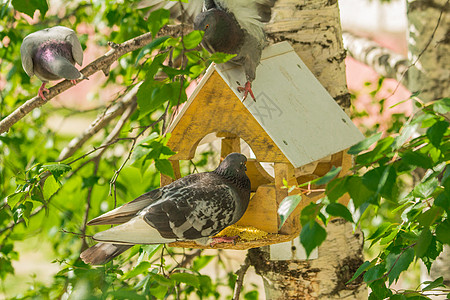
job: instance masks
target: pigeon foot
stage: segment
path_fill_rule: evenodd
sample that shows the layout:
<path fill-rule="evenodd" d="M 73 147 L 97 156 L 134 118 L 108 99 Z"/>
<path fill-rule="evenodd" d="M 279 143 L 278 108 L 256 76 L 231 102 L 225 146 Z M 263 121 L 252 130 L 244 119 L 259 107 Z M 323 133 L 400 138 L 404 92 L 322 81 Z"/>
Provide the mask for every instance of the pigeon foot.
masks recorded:
<path fill-rule="evenodd" d="M 74 85 L 78 84 L 77 83 L 77 80 L 70 80 L 70 82 Z"/>
<path fill-rule="evenodd" d="M 237 88 L 239 92 L 244 92 L 244 96 L 242 102 L 244 102 L 247 97 L 247 96 L 250 92 L 251 97 L 256 103 L 256 99 L 251 88 L 251 82 L 249 81 L 247 81 L 244 87 L 239 87 Z"/>
<path fill-rule="evenodd" d="M 234 245 L 236 244 L 236 240 L 238 237 L 239 236 L 226 237 L 228 236 L 224 236 L 222 237 L 213 237 L 211 242 L 210 245 L 211 246 L 213 246 L 220 243 L 232 243 Z"/>
<path fill-rule="evenodd" d="M 49 93 L 49 89 L 45 88 L 45 83 L 43 83 L 39 89 L 38 91 L 38 95 L 44 100 L 46 100 L 46 97 L 44 96 L 44 92 Z"/>

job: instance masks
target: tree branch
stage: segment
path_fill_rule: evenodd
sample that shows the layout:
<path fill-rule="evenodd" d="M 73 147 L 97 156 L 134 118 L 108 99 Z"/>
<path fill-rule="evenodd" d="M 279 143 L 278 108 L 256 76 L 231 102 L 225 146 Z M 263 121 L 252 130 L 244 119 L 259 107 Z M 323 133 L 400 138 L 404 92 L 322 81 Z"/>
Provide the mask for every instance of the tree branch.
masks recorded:
<path fill-rule="evenodd" d="M 71 140 L 65 148 L 61 152 L 58 158 L 58 161 L 62 161 L 68 158 L 74 154 L 76 150 L 82 147 L 85 142 L 91 137 L 102 129 L 110 122 L 118 116 L 122 114 L 129 106 L 136 102 L 136 95 L 138 90 L 141 83 L 138 83 L 119 101 L 108 110 L 97 117 L 97 119 L 91 123 L 91 125 L 87 128 L 83 134 Z"/>
<path fill-rule="evenodd" d="M 350 56 L 358 61 L 371 67 L 379 74 L 385 77 L 395 79 L 400 82 L 403 78 L 405 86 L 407 84 L 408 77 L 407 72 L 410 66 L 409 60 L 405 57 L 389 49 L 382 47 L 377 43 L 369 39 L 357 36 L 349 32 L 343 32 L 343 38 L 344 44 Z"/>
<path fill-rule="evenodd" d="M 232 300 L 239 300 L 241 290 L 243 285 L 244 277 L 247 271 L 250 266 L 250 261 L 248 257 L 249 256 L 247 256 L 244 262 L 244 263 L 236 273 L 238 277 L 237 278 L 234 289 L 233 297 Z"/>

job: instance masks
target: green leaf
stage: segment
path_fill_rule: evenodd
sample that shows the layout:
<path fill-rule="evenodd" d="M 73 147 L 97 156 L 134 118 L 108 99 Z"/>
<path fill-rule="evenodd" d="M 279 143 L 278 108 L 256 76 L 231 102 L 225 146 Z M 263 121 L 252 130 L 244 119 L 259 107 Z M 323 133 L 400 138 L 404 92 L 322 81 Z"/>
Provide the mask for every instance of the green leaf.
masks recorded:
<path fill-rule="evenodd" d="M 404 251 L 398 254 L 393 252 L 389 253 L 386 259 L 386 267 L 389 273 L 388 275 L 389 281 L 389 285 L 391 285 L 393 281 L 397 281 L 400 275 L 403 271 L 407 270 L 414 258 L 414 248 L 409 248 Z"/>
<path fill-rule="evenodd" d="M 400 135 L 396 137 L 392 148 L 396 150 L 402 147 L 416 132 L 416 130 L 418 126 L 418 124 L 406 124 L 401 130 L 401 131 Z"/>
<path fill-rule="evenodd" d="M 55 163 L 53 164 L 46 164 L 42 165 L 39 171 L 40 172 L 49 171 L 54 176 L 57 181 L 63 174 L 72 170 L 71 166 L 66 164 L 60 163 Z"/>
<path fill-rule="evenodd" d="M 25 201 L 25 202 L 19 205 L 14 209 L 13 210 L 13 214 L 14 222 L 16 223 L 21 219 L 23 219 L 26 226 L 28 226 L 29 220 L 30 219 L 28 219 L 33 208 L 33 203 L 30 201 Z"/>
<path fill-rule="evenodd" d="M 143 261 L 140 263 L 135 267 L 123 276 L 122 279 L 126 279 L 134 277 L 141 274 L 147 273 L 148 269 L 152 268 L 150 263 L 146 261 Z"/>
<path fill-rule="evenodd" d="M 353 155 L 359 154 L 361 152 L 368 149 L 369 147 L 381 138 L 382 134 L 382 132 L 380 132 L 376 134 L 369 137 L 368 137 L 362 141 L 357 143 L 350 148 L 347 153 Z"/>
<path fill-rule="evenodd" d="M 443 114 L 450 112 L 450 98 L 444 98 L 437 101 L 433 104 L 433 110 L 438 113 Z"/>
<path fill-rule="evenodd" d="M 24 199 L 26 194 L 23 192 L 17 192 L 15 193 L 10 195 L 6 198 L 8 205 L 12 208 L 14 208 L 18 202 L 19 202 Z"/>
<path fill-rule="evenodd" d="M 60 182 L 56 180 L 54 176 L 49 176 L 45 181 L 43 188 L 43 195 L 45 200 L 49 200 L 51 196 L 52 196 L 58 191 L 61 186 Z"/>
<path fill-rule="evenodd" d="M 194 262 L 192 268 L 195 271 L 199 271 L 202 269 L 212 261 L 215 257 L 216 256 L 210 255 L 202 255 L 198 257 L 194 260 Z"/>
<path fill-rule="evenodd" d="M 155 159 L 155 168 L 163 174 L 169 176 L 174 179 L 175 179 L 174 171 L 172 166 L 169 160 L 165 159 Z"/>
<path fill-rule="evenodd" d="M 357 278 L 367 269 L 372 265 L 371 262 L 367 261 L 365 261 L 357 270 L 350 280 L 347 282 L 345 283 L 347 284 L 353 281 Z"/>
<path fill-rule="evenodd" d="M 336 216 L 341 217 L 345 219 L 350 222 L 353 222 L 352 214 L 350 212 L 347 208 L 347 207 L 339 203 L 332 203 L 328 205 L 327 204 L 326 211 L 327 213 L 333 216 Z"/>
<path fill-rule="evenodd" d="M 230 54 L 218 52 L 216 52 L 212 54 L 209 59 L 215 63 L 219 64 L 224 63 L 228 61 L 237 55 L 235 54 Z"/>
<path fill-rule="evenodd" d="M 422 227 L 429 227 L 441 216 L 443 212 L 442 208 L 434 206 L 431 207 L 431 208 L 421 214 L 417 217 L 417 220 Z"/>
<path fill-rule="evenodd" d="M 183 44 L 186 50 L 187 49 L 191 49 L 195 48 L 199 45 L 203 38 L 204 33 L 203 31 L 195 30 L 191 32 L 183 37 Z"/>
<path fill-rule="evenodd" d="M 43 18 L 48 10 L 48 5 L 46 0 L 12 0 L 12 4 L 14 8 L 18 11 L 26 14 L 32 18 L 33 18 L 35 10 L 39 10 L 41 13 L 41 18 Z"/>
<path fill-rule="evenodd" d="M 439 183 L 438 178 L 434 177 L 433 177 L 429 179 L 416 185 L 413 190 L 412 193 L 415 197 L 419 197 L 425 199 L 431 196 L 431 195 L 436 189 L 439 185 Z"/>
<path fill-rule="evenodd" d="M 300 234 L 300 240 L 302 244 L 305 249 L 307 256 L 308 257 L 314 249 L 322 244 L 325 240 L 327 235 L 326 230 L 315 221 L 307 222 L 303 227 Z"/>
<path fill-rule="evenodd" d="M 417 242 L 414 248 L 416 253 L 417 258 L 418 257 L 423 257 L 427 252 L 432 240 L 432 235 L 431 231 L 427 228 L 425 228 L 421 233 Z"/>
<path fill-rule="evenodd" d="M 147 253 L 149 261 L 153 256 L 162 246 L 161 244 L 154 244 L 152 245 L 142 245 L 141 248 Z"/>
<path fill-rule="evenodd" d="M 142 48 L 137 56 L 135 63 L 135 65 L 136 67 L 139 61 L 139 60 L 147 54 L 152 52 L 154 49 L 155 48 L 165 42 L 169 37 L 170 36 L 163 36 L 152 40 L 152 42 L 151 42 Z"/>
<path fill-rule="evenodd" d="M 432 160 L 427 154 L 418 152 L 419 151 L 417 151 L 408 150 L 404 152 L 400 152 L 400 156 L 404 161 L 406 163 L 411 165 L 420 167 L 426 169 L 432 168 L 433 164 Z"/>
<path fill-rule="evenodd" d="M 394 142 L 394 138 L 390 136 L 389 136 L 378 141 L 378 142 L 375 148 L 371 151 L 361 154 L 356 157 L 356 163 L 364 165 L 368 165 L 372 164 L 380 159 L 393 154 L 391 146 Z"/>
<path fill-rule="evenodd" d="M 159 9 L 154 11 L 153 11 L 148 18 L 148 26 L 149 30 L 154 38 L 155 38 L 160 29 L 169 22 L 170 18 L 170 12 L 167 10 L 163 9 Z"/>
<path fill-rule="evenodd" d="M 297 194 L 285 197 L 280 204 L 277 212 L 280 217 L 280 222 L 279 229 L 281 228 L 287 219 L 294 210 L 298 205 L 302 199 L 301 195 Z"/>
<path fill-rule="evenodd" d="M 386 269 L 384 264 L 378 264 L 371 268 L 366 271 L 363 278 L 364 278 L 364 282 L 368 283 L 376 280 L 382 277 L 383 276 Z"/>
<path fill-rule="evenodd" d="M 427 286 L 422 289 L 422 291 L 429 291 L 434 289 L 438 287 L 443 287 L 443 288 L 447 287 L 443 284 L 443 277 L 440 277 L 433 281 L 426 281 L 422 283 L 424 284 L 428 284 Z"/>
<path fill-rule="evenodd" d="M 170 276 L 170 278 L 173 280 L 180 283 L 184 283 L 198 288 L 200 284 L 199 280 L 197 275 L 192 274 L 188 273 L 175 273 Z"/>
<path fill-rule="evenodd" d="M 443 208 L 448 212 L 450 212 L 450 196 L 448 196 L 445 192 L 441 192 L 436 198 L 434 204 Z"/>
<path fill-rule="evenodd" d="M 437 148 L 440 146 L 443 137 L 445 133 L 448 129 L 450 124 L 446 121 L 441 120 L 437 122 L 429 128 L 428 129 L 426 133 L 427 136 L 433 145 Z"/>
<path fill-rule="evenodd" d="M 91 176 L 87 177 L 83 177 L 82 180 L 82 189 L 93 187 L 97 183 L 100 178 L 99 176 Z"/>
<path fill-rule="evenodd" d="M 352 199 L 355 206 L 355 208 L 359 208 L 361 206 L 365 203 L 370 201 L 371 200 L 374 193 L 367 188 L 363 183 L 361 177 L 355 176 L 350 176 L 346 182 L 346 187 L 349 194 Z"/>
<path fill-rule="evenodd" d="M 436 237 L 441 243 L 445 244 L 450 245 L 450 220 L 448 219 L 446 219 L 437 226 L 436 231 Z"/>
<path fill-rule="evenodd" d="M 158 284 L 151 286 L 148 293 L 156 299 L 165 299 L 165 297 L 169 289 L 169 287 L 164 285 L 159 285 Z"/>
<path fill-rule="evenodd" d="M 326 193 L 327 197 L 331 202 L 335 202 L 339 200 L 347 191 L 345 185 L 348 177 L 343 177 L 345 178 L 337 178 L 328 183 L 326 187 Z"/>
<path fill-rule="evenodd" d="M 340 167 L 336 168 L 335 166 L 332 166 L 332 168 L 327 174 L 320 178 L 314 183 L 318 185 L 326 184 L 336 177 L 340 172 L 342 168 Z"/>

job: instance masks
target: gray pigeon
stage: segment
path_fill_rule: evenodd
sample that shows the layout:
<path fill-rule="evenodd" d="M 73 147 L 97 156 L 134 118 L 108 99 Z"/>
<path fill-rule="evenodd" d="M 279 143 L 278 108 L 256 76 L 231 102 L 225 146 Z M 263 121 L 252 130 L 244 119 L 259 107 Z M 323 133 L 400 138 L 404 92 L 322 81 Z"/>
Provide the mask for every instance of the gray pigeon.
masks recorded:
<path fill-rule="evenodd" d="M 159 0 L 144 0 L 140 2 L 140 7 L 152 7 L 152 9 L 164 8 L 170 10 L 171 16 L 179 19 L 190 20 L 194 19 L 194 28 L 205 32 L 202 44 L 209 52 L 222 52 L 230 54 L 238 54 L 231 61 L 244 67 L 247 81 L 240 91 L 245 93 L 243 99 L 244 101 L 249 92 L 254 101 L 255 99 L 254 95 L 251 89 L 251 83 L 255 78 L 256 68 L 260 62 L 262 50 L 266 45 L 264 27 L 263 22 L 270 22 L 271 14 L 271 10 L 277 0 L 191 0 L 187 3 L 181 3 L 177 1 Z M 203 12 L 200 11 L 203 2 Z"/>
<path fill-rule="evenodd" d="M 75 85 L 77 79 L 85 79 L 84 75 L 82 74 L 74 67 L 75 63 L 81 66 L 83 59 L 83 53 L 81 45 L 74 31 L 71 29 L 61 26 L 54 27 L 45 29 L 32 33 L 25 37 L 20 49 L 21 53 L 22 65 L 26 73 L 31 77 L 35 75 L 43 82 L 38 92 L 39 96 L 45 100 L 44 91 L 48 92 L 44 85 L 51 80 L 58 80 L 64 78 L 70 80 Z"/>
<path fill-rule="evenodd" d="M 231 61 L 244 67 L 247 81 L 244 87 L 240 87 L 239 90 L 244 92 L 243 102 L 249 93 L 255 101 L 255 97 L 251 89 L 251 82 L 256 78 L 256 68 L 260 62 L 262 50 L 266 45 L 265 34 L 262 22 L 267 22 L 270 20 L 271 10 L 276 0 L 204 0 L 204 11 L 197 16 L 194 23 L 194 28 L 205 32 L 203 39 L 202 44 L 210 53 L 221 52 L 232 54 L 238 54 Z"/>
<path fill-rule="evenodd" d="M 232 241 L 234 239 L 210 238 L 225 228 L 237 222 L 243 215 L 247 208 L 249 202 L 251 185 L 246 173 L 246 157 L 238 153 L 233 153 L 228 155 L 215 171 L 188 175 L 166 186 L 149 192 L 122 206 L 104 214 L 90 221 L 87 225 L 98 225 L 121 224 L 94 235 L 92 239 L 102 242 L 82 252 L 80 256 L 85 263 L 94 264 L 104 264 L 130 247 L 134 244 L 157 244 L 168 243 L 183 240 L 193 240 L 200 244 L 206 245 L 212 243 Z"/>

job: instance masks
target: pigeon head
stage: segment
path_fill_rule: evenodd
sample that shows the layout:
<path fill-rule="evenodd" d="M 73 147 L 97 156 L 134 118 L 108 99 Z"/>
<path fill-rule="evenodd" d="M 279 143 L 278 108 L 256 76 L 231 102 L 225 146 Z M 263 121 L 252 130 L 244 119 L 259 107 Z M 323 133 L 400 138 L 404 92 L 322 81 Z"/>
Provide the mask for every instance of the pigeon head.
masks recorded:
<path fill-rule="evenodd" d="M 243 155 L 239 153 L 231 153 L 224 159 L 214 172 L 215 173 L 231 181 L 240 183 L 245 182 L 244 186 L 247 186 L 246 182 L 250 183 L 250 182 L 245 172 L 247 169 L 245 163 L 247 162 L 247 158 Z"/>
<path fill-rule="evenodd" d="M 221 52 L 231 54 L 237 54 L 244 41 L 244 32 L 239 25 L 233 15 L 221 10 L 215 9 L 210 9 L 199 14 L 194 21 L 194 29 L 204 31 L 204 36 L 202 42 L 203 47 L 207 49 L 210 53 Z"/>

